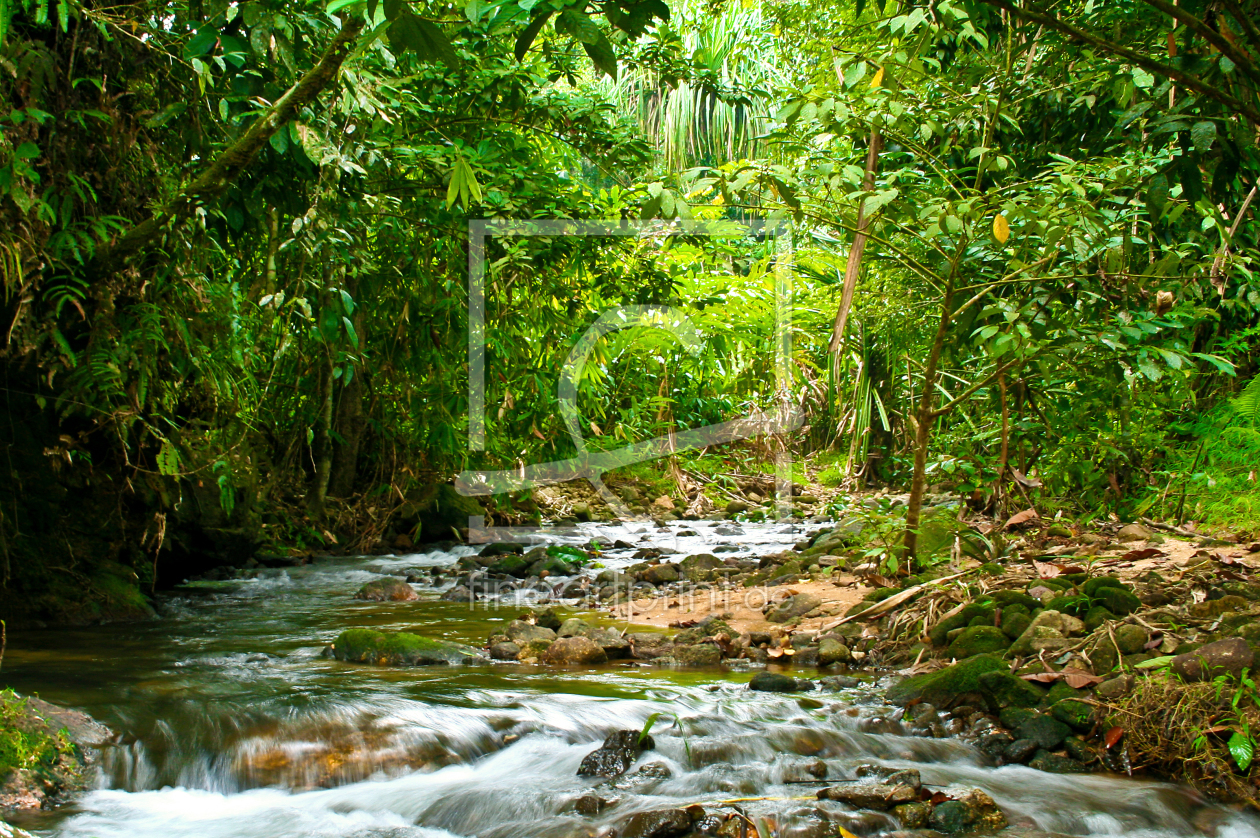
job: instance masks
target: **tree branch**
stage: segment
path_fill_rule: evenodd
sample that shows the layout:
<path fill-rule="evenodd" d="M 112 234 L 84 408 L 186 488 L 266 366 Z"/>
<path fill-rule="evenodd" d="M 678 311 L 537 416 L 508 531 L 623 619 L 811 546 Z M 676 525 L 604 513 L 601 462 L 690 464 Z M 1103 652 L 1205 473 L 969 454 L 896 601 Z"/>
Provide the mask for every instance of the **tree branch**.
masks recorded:
<path fill-rule="evenodd" d="M 1169 78 L 1184 87 L 1216 101 L 1248 119 L 1255 127 L 1260 128 L 1260 110 L 1232 96 L 1209 85 L 1197 77 L 1178 69 L 1146 57 L 1133 50 L 1092 34 L 1060 19 L 1053 15 L 1017 6 L 1010 0 L 979 0 L 987 5 L 1003 9 L 1011 14 L 1045 26 L 1094 46 L 1099 49 L 1126 60 L 1153 73 Z"/>
<path fill-rule="evenodd" d="M 209 167 L 165 207 L 151 215 L 112 243 L 97 252 L 93 265 L 98 275 L 106 275 L 118 269 L 127 258 L 149 245 L 172 223 L 189 215 L 196 207 L 219 197 L 254 160 L 275 133 L 293 119 L 300 109 L 314 101 L 337 76 L 365 24 L 361 16 L 342 18 L 342 27 L 317 64 L 257 119 L 235 143 L 224 151 Z"/>
<path fill-rule="evenodd" d="M 1254 82 L 1260 84 L 1260 74 L 1251 58 L 1204 22 L 1184 9 L 1165 0 L 1142 0 L 1147 4 L 1169 15 L 1194 31 L 1221 53 L 1231 59 L 1238 68 Z"/>
<path fill-rule="evenodd" d="M 956 406 L 969 397 L 976 391 L 1013 367 L 1022 363 L 1024 359 L 1017 358 L 998 366 L 992 373 L 969 386 L 956 397 L 946 404 L 932 411 L 930 415 L 932 419 L 938 418 L 946 414 Z"/>
<path fill-rule="evenodd" d="M 1258 28 L 1253 16 L 1242 9 L 1236 0 L 1221 0 L 1224 7 L 1244 31 L 1254 49 L 1260 50 L 1260 28 Z"/>

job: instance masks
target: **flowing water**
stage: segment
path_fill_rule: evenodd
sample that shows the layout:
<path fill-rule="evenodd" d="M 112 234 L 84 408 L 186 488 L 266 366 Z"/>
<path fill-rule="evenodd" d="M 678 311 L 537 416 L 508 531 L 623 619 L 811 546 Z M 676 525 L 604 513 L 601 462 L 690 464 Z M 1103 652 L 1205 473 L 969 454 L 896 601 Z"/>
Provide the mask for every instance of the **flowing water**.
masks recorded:
<path fill-rule="evenodd" d="M 409 630 L 477 645 L 521 611 L 519 602 L 470 605 L 439 601 L 440 586 L 424 588 L 419 603 L 367 603 L 350 597 L 367 580 L 452 564 L 473 549 L 460 547 L 416 555 L 323 560 L 297 569 L 263 571 L 257 579 L 189 589 L 163 601 L 161 619 L 145 624 L 27 633 L 11 638 L 2 680 L 8 686 L 87 711 L 120 733 L 104 753 L 98 789 L 68 808 L 28 817 L 18 824 L 42 836 L 69 838 L 445 838 L 558 838 L 602 834 L 634 811 L 693 804 L 738 806 L 781 838 L 835 834 L 835 822 L 862 837 L 895 831 L 893 819 L 813 800 L 820 770 L 831 780 L 850 778 L 862 762 L 919 768 L 925 783 L 946 791 L 985 788 L 1017 825 L 1073 836 L 1260 836 L 1260 818 L 1205 803 L 1185 788 L 1115 776 L 1057 776 L 1022 767 L 993 768 L 966 743 L 904 736 L 896 710 L 881 705 L 874 684 L 846 691 L 785 695 L 749 692 L 750 670 L 667 670 L 623 662 L 592 669 L 559 671 L 505 664 L 460 668 L 385 669 L 340 663 L 320 656 L 324 646 L 345 628 L 359 626 Z M 596 535 L 691 553 L 719 549 L 744 555 L 779 551 L 802 537 L 791 525 L 717 525 L 701 523 L 657 528 L 594 524 L 560 540 L 585 541 Z M 654 713 L 656 749 L 644 758 L 668 767 L 608 784 L 575 776 L 578 764 L 611 730 L 642 727 Z M 574 813 L 572 802 L 590 792 L 615 803 L 594 817 Z M 612 568 L 632 563 L 630 550 L 611 551 L 603 561 Z M 819 811 L 834 824 L 825 831 Z"/>

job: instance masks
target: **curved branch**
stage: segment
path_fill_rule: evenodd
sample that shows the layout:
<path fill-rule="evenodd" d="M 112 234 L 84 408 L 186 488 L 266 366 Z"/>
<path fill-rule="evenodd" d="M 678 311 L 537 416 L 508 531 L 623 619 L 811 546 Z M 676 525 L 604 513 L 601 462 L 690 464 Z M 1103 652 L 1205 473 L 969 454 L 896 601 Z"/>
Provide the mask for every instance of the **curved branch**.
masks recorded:
<path fill-rule="evenodd" d="M 195 208 L 222 195 L 245 169 L 251 165 L 273 135 L 295 117 L 299 110 L 314 101 L 337 77 L 366 23 L 361 16 L 341 20 L 343 25 L 317 64 L 254 121 L 241 138 L 223 152 L 210 166 L 165 207 L 155 212 L 112 243 L 98 251 L 93 262 L 94 273 L 105 275 L 117 270 L 128 257 L 140 251 L 161 235 L 168 225 L 190 215 Z"/>

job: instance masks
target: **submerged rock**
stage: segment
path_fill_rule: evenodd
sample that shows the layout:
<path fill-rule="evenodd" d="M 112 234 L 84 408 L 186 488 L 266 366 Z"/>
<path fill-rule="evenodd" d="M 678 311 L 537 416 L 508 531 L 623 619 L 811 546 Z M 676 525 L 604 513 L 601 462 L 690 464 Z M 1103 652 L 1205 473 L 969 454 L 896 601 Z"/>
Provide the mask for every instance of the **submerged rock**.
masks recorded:
<path fill-rule="evenodd" d="M 450 665 L 474 662 L 482 658 L 475 649 L 448 641 L 428 638 L 405 632 L 389 633 L 368 629 L 352 629 L 343 632 L 327 649 L 336 660 L 386 666 Z"/>
<path fill-rule="evenodd" d="M 363 585 L 353 597 L 360 600 L 380 602 L 389 601 L 413 601 L 418 599 L 418 594 L 405 580 L 394 578 L 385 578 L 371 581 Z"/>
<path fill-rule="evenodd" d="M 655 749 L 655 743 L 650 735 L 641 735 L 640 731 L 626 729 L 613 732 L 606 738 L 601 746 L 587 755 L 582 761 L 577 772 L 578 776 L 614 777 L 627 771 L 638 758 L 642 751 Z"/>
<path fill-rule="evenodd" d="M 749 683 L 749 689 L 755 691 L 778 692 L 795 692 L 799 688 L 795 678 L 777 673 L 765 672 L 758 672 Z"/>
<path fill-rule="evenodd" d="M 823 601 L 815 594 L 803 593 L 785 599 L 766 614 L 767 621 L 775 623 L 785 623 L 801 617 L 821 605 Z"/>

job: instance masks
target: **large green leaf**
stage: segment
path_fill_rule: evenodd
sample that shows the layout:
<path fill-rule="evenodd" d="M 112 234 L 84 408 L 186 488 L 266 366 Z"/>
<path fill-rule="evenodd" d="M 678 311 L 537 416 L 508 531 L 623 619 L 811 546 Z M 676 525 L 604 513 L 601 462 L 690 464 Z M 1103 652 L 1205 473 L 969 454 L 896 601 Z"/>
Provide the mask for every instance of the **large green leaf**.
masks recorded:
<path fill-rule="evenodd" d="M 391 45 L 396 49 L 411 51 L 424 61 L 441 61 L 451 67 L 458 66 L 461 62 L 445 33 L 435 24 L 409 11 L 405 11 L 389 26 L 388 33 Z"/>
<path fill-rule="evenodd" d="M 543 28 L 554 12 L 546 4 L 541 4 L 536 10 L 528 25 L 517 38 L 514 48 L 514 55 L 518 61 L 522 60 Z"/>

